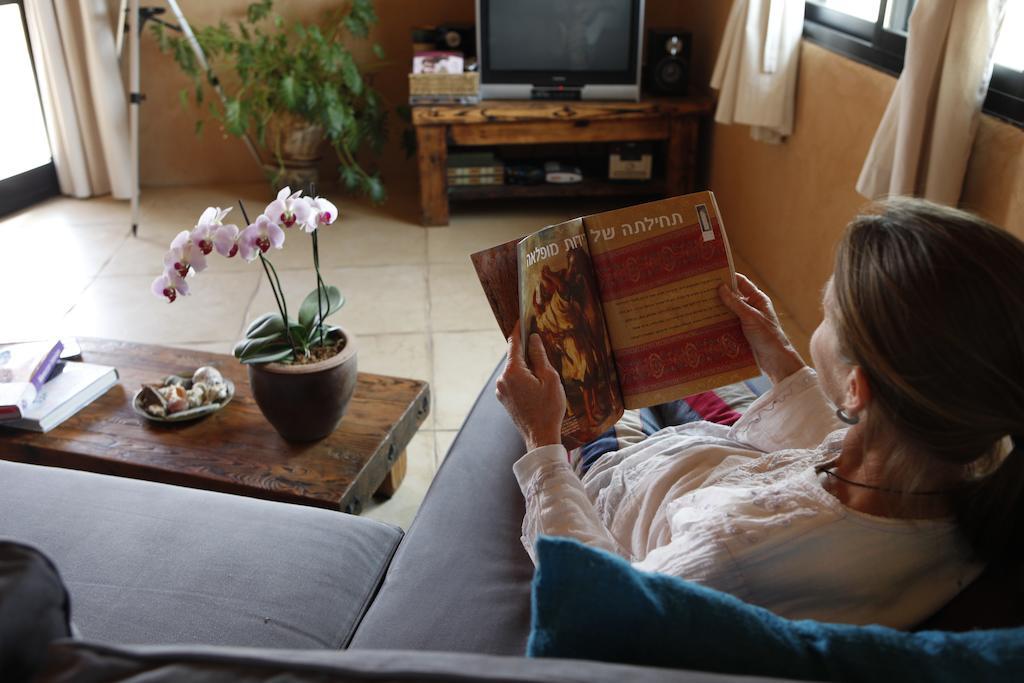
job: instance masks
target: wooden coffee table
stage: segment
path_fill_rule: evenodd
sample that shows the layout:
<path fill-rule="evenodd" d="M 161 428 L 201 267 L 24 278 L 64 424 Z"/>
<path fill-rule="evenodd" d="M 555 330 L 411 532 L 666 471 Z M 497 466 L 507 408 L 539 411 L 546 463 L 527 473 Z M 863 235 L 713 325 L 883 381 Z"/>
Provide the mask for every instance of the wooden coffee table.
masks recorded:
<path fill-rule="evenodd" d="M 332 435 L 313 443 L 290 443 L 282 439 L 263 417 L 251 395 L 246 368 L 231 356 L 101 339 L 80 339 L 83 361 L 115 366 L 121 375 L 118 383 L 93 403 L 47 434 L 0 428 L 0 459 L 77 469 L 357 513 L 375 493 L 390 497 L 400 482 L 405 470 L 405 448 L 429 412 L 430 399 L 428 382 L 362 373 L 344 419 Z M 189 372 L 202 365 L 212 365 L 235 384 L 236 396 L 223 410 L 196 421 L 177 424 L 154 423 L 137 415 L 129 404 L 142 383 L 159 382 L 165 375 Z"/>

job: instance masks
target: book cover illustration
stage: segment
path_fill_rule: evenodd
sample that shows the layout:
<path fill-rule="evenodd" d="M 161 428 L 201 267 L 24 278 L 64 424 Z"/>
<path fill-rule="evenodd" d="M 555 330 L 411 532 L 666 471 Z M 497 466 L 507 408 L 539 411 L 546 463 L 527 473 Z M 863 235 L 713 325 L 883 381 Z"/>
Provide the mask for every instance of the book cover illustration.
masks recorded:
<path fill-rule="evenodd" d="M 582 219 L 575 219 L 545 229 L 523 239 L 518 246 L 520 322 L 524 343 L 535 332 L 541 337 L 549 360 L 561 376 L 567 399 L 567 408 L 562 427 L 563 435 L 582 442 L 595 438 L 612 426 L 622 413 L 622 408 L 610 342 L 605 326 Z"/>
<path fill-rule="evenodd" d="M 503 244 L 472 254 L 471 260 L 493 313 L 503 335 L 507 340 L 513 332 L 520 317 L 519 287 L 518 247 L 520 237 Z"/>

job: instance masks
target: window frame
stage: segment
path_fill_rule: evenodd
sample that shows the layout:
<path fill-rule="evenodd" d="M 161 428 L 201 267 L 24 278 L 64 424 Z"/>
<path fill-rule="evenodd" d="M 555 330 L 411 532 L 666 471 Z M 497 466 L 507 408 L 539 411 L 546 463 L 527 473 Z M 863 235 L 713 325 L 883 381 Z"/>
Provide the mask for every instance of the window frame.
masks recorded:
<path fill-rule="evenodd" d="M 0 179 L 0 218 L 61 193 L 52 156 L 52 145 L 50 143 L 51 159 L 48 163 L 4 179 Z M 37 96 L 42 109 L 42 95 L 39 88 L 38 73 L 32 52 L 24 6 L 24 0 L 0 0 L 0 6 L 18 4 L 26 43 L 29 47 L 29 56 L 36 85 Z M 47 138 L 49 144 L 49 132 L 47 128 Z M 45 120 L 45 111 L 42 112 Z"/>
<path fill-rule="evenodd" d="M 803 38 L 828 49 L 897 77 L 902 71 L 906 46 L 906 34 L 883 28 L 887 6 L 891 3 L 903 5 L 906 0 L 881 0 L 878 15 L 874 23 L 808 1 L 805 7 Z M 1024 74 L 996 63 L 983 107 L 984 112 L 1024 128 Z"/>

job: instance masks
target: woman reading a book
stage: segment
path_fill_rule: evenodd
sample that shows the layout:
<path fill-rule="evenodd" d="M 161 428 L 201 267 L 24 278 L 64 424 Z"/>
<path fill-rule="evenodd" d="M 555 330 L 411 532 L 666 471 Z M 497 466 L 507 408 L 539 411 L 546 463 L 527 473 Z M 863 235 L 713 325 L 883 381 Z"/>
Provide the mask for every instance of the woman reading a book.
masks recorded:
<path fill-rule="evenodd" d="M 626 557 L 640 569 L 671 574 L 722 590 L 791 618 L 910 627 L 932 614 L 978 576 L 987 561 L 1018 558 L 1024 550 L 1024 291 L 1024 243 L 972 215 L 917 200 L 894 200 L 852 220 L 838 248 L 834 270 L 823 295 L 824 319 L 811 338 L 811 353 L 816 371 L 808 368 L 784 335 L 768 297 L 740 275 L 738 293 L 722 285 L 721 298 L 739 317 L 759 364 L 773 385 L 732 427 L 702 421 L 670 426 L 601 456 L 581 477 L 559 440 L 565 401 L 560 381 L 535 334 L 525 350 L 514 336 L 497 392 L 530 449 L 513 467 L 527 502 L 522 536 L 529 551 L 539 534 L 567 536 Z"/>

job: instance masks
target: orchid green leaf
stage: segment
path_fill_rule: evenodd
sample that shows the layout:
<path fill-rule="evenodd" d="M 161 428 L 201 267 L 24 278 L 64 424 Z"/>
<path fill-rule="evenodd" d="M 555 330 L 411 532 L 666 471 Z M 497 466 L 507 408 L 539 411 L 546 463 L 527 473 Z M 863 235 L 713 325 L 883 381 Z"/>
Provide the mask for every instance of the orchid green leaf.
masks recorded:
<path fill-rule="evenodd" d="M 322 310 L 324 319 L 338 310 L 344 305 L 345 300 L 338 288 L 332 285 L 327 285 L 323 291 L 316 289 L 310 292 L 301 304 L 298 317 L 299 323 L 307 330 L 312 330 L 322 322 L 320 315 Z M 310 338 L 314 337 L 310 333 Z"/>
<path fill-rule="evenodd" d="M 286 346 L 282 348 L 277 348 L 273 350 L 269 349 L 261 353 L 250 356 L 242 357 L 238 360 L 245 364 L 256 364 L 276 362 L 286 360 L 292 355 L 292 351 L 290 347 Z"/>
<path fill-rule="evenodd" d="M 268 312 L 252 321 L 246 329 L 245 334 L 245 338 L 252 338 L 261 337 L 284 331 L 284 326 L 280 313 Z"/>

